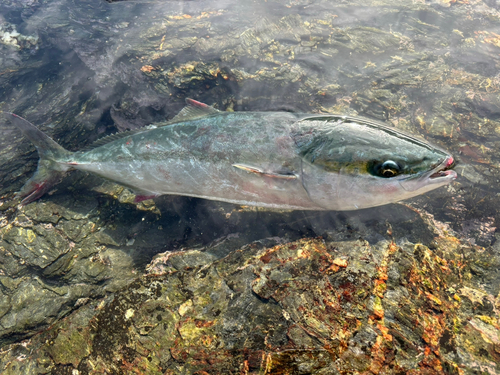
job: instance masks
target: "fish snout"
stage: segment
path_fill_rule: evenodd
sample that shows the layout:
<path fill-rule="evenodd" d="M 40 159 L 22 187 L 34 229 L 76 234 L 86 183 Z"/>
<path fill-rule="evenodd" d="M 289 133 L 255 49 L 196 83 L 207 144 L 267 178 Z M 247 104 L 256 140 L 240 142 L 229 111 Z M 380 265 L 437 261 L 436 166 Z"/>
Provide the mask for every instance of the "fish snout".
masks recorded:
<path fill-rule="evenodd" d="M 431 170 L 417 177 L 417 176 L 400 181 L 400 184 L 405 191 L 412 192 L 420 192 L 414 195 L 417 195 L 449 184 L 457 178 L 457 173 L 452 169 L 455 165 L 455 160 L 450 154 L 441 163 Z"/>

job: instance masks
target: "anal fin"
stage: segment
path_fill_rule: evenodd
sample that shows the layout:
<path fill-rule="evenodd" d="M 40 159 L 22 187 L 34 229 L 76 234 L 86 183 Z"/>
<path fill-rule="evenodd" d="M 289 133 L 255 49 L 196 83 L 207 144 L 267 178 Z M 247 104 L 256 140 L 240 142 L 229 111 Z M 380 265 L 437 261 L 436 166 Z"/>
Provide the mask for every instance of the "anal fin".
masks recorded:
<path fill-rule="evenodd" d="M 139 203 L 146 200 L 151 199 L 158 197 L 158 194 L 149 194 L 149 196 L 147 192 L 146 194 L 140 193 L 142 194 L 136 194 L 135 198 L 134 199 L 134 203 Z"/>
<path fill-rule="evenodd" d="M 134 201 L 134 203 L 139 203 L 146 200 L 155 198 L 160 195 L 158 194 L 147 191 L 134 191 L 135 196 Z"/>
<path fill-rule="evenodd" d="M 233 164 L 232 166 L 239 169 L 243 170 L 249 173 L 253 173 L 260 176 L 280 179 L 291 180 L 297 179 L 297 176 L 294 174 L 287 174 L 283 173 L 269 172 L 265 171 L 260 168 L 255 167 L 243 164 Z"/>

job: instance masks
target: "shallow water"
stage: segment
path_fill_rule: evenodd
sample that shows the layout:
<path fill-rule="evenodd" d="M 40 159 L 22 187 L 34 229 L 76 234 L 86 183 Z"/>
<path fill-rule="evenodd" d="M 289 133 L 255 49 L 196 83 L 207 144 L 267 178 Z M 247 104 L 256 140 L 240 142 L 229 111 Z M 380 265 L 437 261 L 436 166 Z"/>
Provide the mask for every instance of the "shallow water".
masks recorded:
<path fill-rule="evenodd" d="M 185 98 L 193 98 L 222 110 L 247 111 L 282 111 L 360 115 L 382 121 L 426 139 L 453 153 L 459 178 L 449 186 L 399 204 L 352 212 L 271 212 L 185 197 L 162 197 L 138 206 L 122 188 L 82 173 L 74 173 L 39 201 L 20 209 L 11 197 L 34 172 L 38 158 L 32 146 L 7 124 L 1 124 L 0 155 L 0 229 L 2 234 L 0 272 L 5 281 L 0 309 L 1 342 L 7 345 L 29 338 L 85 304 L 100 301 L 122 291 L 143 272 L 156 254 L 180 250 L 196 252 L 184 262 L 191 268 L 210 264 L 255 241 L 266 239 L 267 246 L 321 236 L 328 244 L 362 240 L 375 247 L 387 240 L 401 246 L 421 243 L 445 259 L 442 238 L 458 242 L 468 269 L 444 289 L 474 288 L 489 296 L 482 303 L 471 302 L 469 320 L 476 316 L 489 316 L 498 335 L 500 277 L 497 266 L 500 260 L 498 243 L 500 158 L 497 151 L 500 143 L 500 6 L 494 1 L 279 1 L 232 2 L 228 1 L 3 1 L 0 5 L 0 109 L 25 116 L 69 150 L 80 150 L 100 137 L 173 117 L 183 107 Z M 456 356 L 438 357 L 442 363 L 460 363 L 469 371 L 498 372 L 500 339 L 490 337 L 483 358 L 471 349 L 468 357 L 461 354 L 461 332 L 455 335 Z M 56 355 L 49 371 L 72 367 L 85 373 L 76 358 L 66 362 Z M 53 298 L 46 292 L 52 288 L 61 288 L 53 309 L 46 308 Z M 36 296 L 40 314 L 34 314 L 25 304 Z M 438 350 L 423 337 L 418 345 Z M 344 249 L 341 255 L 353 260 L 357 256 Z M 287 304 L 276 296 L 274 302 L 283 308 Z M 181 271 L 183 260 L 169 267 Z M 386 259 L 375 257 L 380 268 Z M 275 344 L 275 353 L 287 346 Z M 1 365 L 8 366 L 10 356 L 4 358 Z M 488 300 L 492 308 L 481 311 Z M 190 373 L 184 368 L 172 373 Z"/>

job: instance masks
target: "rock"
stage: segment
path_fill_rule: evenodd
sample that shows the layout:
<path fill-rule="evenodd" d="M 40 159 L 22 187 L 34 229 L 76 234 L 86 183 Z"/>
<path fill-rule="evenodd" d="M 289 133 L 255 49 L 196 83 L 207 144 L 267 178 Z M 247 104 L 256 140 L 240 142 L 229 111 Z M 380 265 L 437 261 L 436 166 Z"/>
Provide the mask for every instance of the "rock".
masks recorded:
<path fill-rule="evenodd" d="M 440 373 L 444 367 L 468 372 L 485 365 L 491 373 L 497 372 L 495 345 L 500 337 L 496 310 L 482 311 L 480 316 L 461 296 L 472 296 L 474 306 L 483 304 L 492 297 L 471 279 L 476 288 L 464 287 L 461 293 L 453 287 L 465 273 L 458 262 L 461 257 L 455 247 L 465 247 L 449 237 L 441 239 L 438 248 L 432 252 L 425 246 L 406 243 L 403 248 L 385 240 L 372 246 L 362 241 L 333 242 L 320 239 L 306 239 L 264 248 L 260 243 L 250 244 L 220 260 L 204 265 L 142 276 L 126 286 L 113 297 L 87 304 L 26 344 L 32 354 L 15 360 L 20 370 L 29 363 L 39 363 L 47 371 L 60 371 L 65 366 L 92 374 L 111 369 L 122 371 L 133 363 L 135 368 L 149 373 L 182 372 L 223 372 L 236 369 L 251 371 L 305 371 L 319 373 L 335 371 L 384 371 L 395 366 L 403 373 L 421 367 Z M 16 344 L 4 351 L 0 361 L 11 366 Z M 394 266 L 402 276 L 400 283 L 392 278 Z M 346 267 L 338 267 L 338 257 L 347 258 Z M 465 335 L 474 335 L 474 351 L 469 349 L 471 344 Z M 469 253 L 478 260 L 486 255 Z M 189 257 L 189 253 L 177 254 L 176 258 Z M 9 374 L 20 373 L 10 368 Z M 463 331 L 460 322 L 467 322 Z M 162 259 L 155 260 L 156 268 Z"/>

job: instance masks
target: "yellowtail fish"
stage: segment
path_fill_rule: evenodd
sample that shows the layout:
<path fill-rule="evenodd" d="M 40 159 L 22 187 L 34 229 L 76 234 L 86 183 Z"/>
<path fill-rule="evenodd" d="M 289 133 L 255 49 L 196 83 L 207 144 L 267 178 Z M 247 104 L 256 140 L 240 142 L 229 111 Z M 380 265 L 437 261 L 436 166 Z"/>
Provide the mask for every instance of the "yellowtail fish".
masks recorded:
<path fill-rule="evenodd" d="M 188 196 L 239 204 L 281 209 L 306 210 L 352 210 L 383 205 L 410 198 L 448 184 L 458 176 L 452 169 L 455 159 L 442 149 L 376 121 L 351 116 L 298 114 L 285 112 L 223 112 L 191 99 L 187 99 L 187 106 L 170 121 L 103 138 L 87 151 L 70 152 L 66 150 L 26 120 L 12 113 L 3 112 L 37 148 L 40 158 L 37 171 L 18 194 L 24 205 L 39 198 L 53 186 L 69 170 L 88 171 L 132 189 L 137 194 L 136 201 L 167 194 Z"/>

